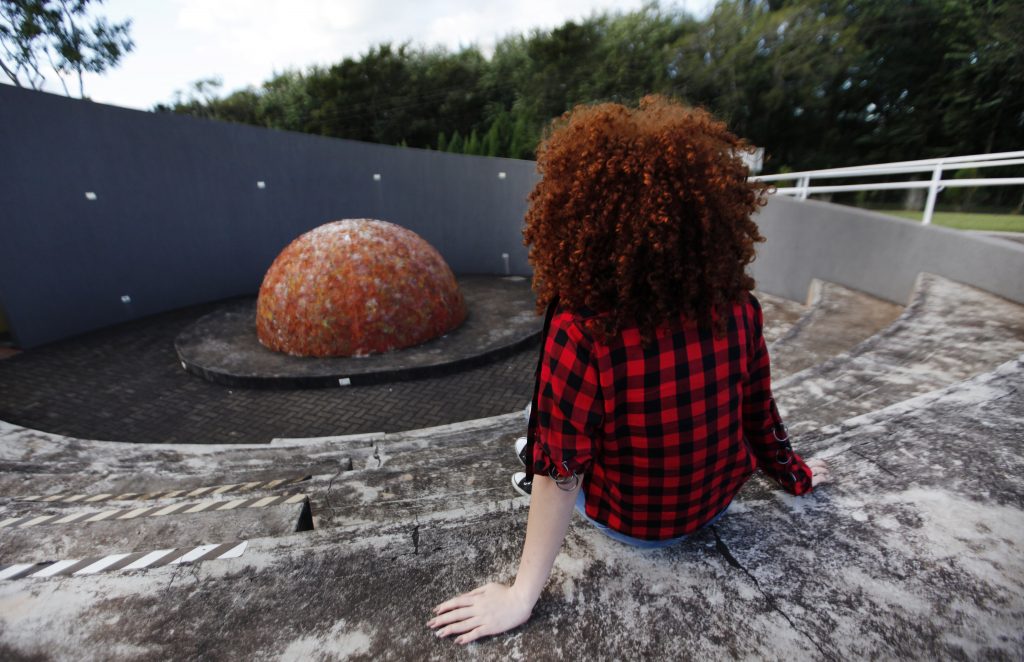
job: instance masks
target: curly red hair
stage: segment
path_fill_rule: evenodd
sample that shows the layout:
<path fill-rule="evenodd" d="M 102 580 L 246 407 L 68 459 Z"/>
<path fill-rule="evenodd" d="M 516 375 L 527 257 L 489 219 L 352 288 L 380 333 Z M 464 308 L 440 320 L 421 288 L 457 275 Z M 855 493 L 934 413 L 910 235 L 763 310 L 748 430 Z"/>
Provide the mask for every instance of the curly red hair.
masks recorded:
<path fill-rule="evenodd" d="M 568 309 L 596 313 L 586 324 L 600 336 L 612 335 L 628 325 L 638 325 L 647 340 L 661 322 L 680 315 L 721 331 L 715 320 L 732 303 L 741 300 L 755 285 L 745 268 L 755 257 L 754 243 L 764 241 L 750 215 L 764 204 L 768 185 L 748 180 L 748 170 L 738 153 L 754 149 L 702 109 L 691 108 L 661 96 L 648 96 L 634 109 L 611 103 L 577 107 L 554 121 L 538 148 L 537 166 L 542 178 L 530 195 L 524 236 L 533 270 L 533 285 L 542 311 L 556 295 Z"/>

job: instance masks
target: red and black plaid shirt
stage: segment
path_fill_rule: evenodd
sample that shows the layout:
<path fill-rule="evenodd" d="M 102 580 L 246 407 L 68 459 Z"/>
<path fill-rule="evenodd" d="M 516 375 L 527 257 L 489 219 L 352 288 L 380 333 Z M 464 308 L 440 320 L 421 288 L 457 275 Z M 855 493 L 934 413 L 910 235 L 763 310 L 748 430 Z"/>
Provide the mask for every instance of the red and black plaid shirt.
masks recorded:
<path fill-rule="evenodd" d="M 561 477 L 581 475 L 589 517 L 627 535 L 643 539 L 664 539 L 693 533 L 726 507 L 753 472 L 759 467 L 793 494 L 803 494 L 811 488 L 811 471 L 793 451 L 771 395 L 769 359 L 762 332 L 763 320 L 760 305 L 752 294 L 746 302 L 732 305 L 723 337 L 682 319 L 660 325 L 650 346 L 643 348 L 638 328 L 627 328 L 606 342 L 598 342 L 581 323 L 584 317 L 558 307 L 550 311 L 540 362 L 528 438 L 533 447 L 532 473 Z"/>

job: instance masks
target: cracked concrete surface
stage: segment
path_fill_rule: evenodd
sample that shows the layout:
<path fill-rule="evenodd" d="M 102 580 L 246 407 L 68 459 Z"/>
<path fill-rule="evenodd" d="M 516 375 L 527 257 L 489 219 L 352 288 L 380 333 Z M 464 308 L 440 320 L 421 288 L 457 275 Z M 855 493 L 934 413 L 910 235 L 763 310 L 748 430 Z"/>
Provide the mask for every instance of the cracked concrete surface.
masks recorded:
<path fill-rule="evenodd" d="M 1018 438 L 1024 422 L 1024 360 L 1017 358 L 991 374 L 821 430 L 797 442 L 800 450 L 832 458 L 838 482 L 802 499 L 790 498 L 760 479 L 751 480 L 721 522 L 676 548 L 644 552 L 615 543 L 576 519 L 533 620 L 512 633 L 462 649 L 433 638 L 423 625 L 430 607 L 444 597 L 491 579 L 507 579 L 515 570 L 529 502 L 497 488 L 508 476 L 478 477 L 494 495 L 448 493 L 400 477 L 411 471 L 433 476 L 443 458 L 465 458 L 448 473 L 470 472 L 474 446 L 481 457 L 504 454 L 506 467 L 515 462 L 508 442 L 524 425 L 520 414 L 410 435 L 389 435 L 361 445 L 347 439 L 338 444 L 345 453 L 359 448 L 366 464 L 332 476 L 348 493 L 333 497 L 354 506 L 358 494 L 372 498 L 386 515 L 364 518 L 357 509 L 322 521 L 314 532 L 254 539 L 243 557 L 193 566 L 100 576 L 4 582 L 0 588 L 3 645 L 16 654 L 83 659 L 163 659 L 167 658 L 272 659 L 310 655 L 324 659 L 551 659 L 574 655 L 606 659 L 808 656 L 813 659 L 986 657 L 1012 659 L 1024 654 L 1024 562 L 1017 551 L 1024 542 L 1024 464 Z M 290 455 L 301 447 L 280 448 Z"/>
<path fill-rule="evenodd" d="M 773 389 L 781 412 L 793 433 L 801 433 L 860 414 L 870 412 L 990 370 L 1024 351 L 1024 307 L 980 290 L 929 274 L 921 274 L 912 300 L 897 321 L 847 352 L 773 383 Z"/>
<path fill-rule="evenodd" d="M 145 445 L 73 440 L 0 423 L 0 519 L 27 508 L 8 496 L 69 489 L 99 492 L 171 489 L 313 474 L 300 488 L 310 496 L 316 529 L 298 534 L 276 529 L 253 539 L 241 558 L 90 576 L 0 581 L 0 655 L 5 659 L 238 659 L 705 659 L 738 658 L 880 659 L 1021 658 L 1024 654 L 1024 461 L 1019 438 L 1024 425 L 1024 357 L 1019 349 L 1019 309 L 947 281 L 924 279 L 924 291 L 896 323 L 856 349 L 775 388 L 791 427 L 812 430 L 793 439 L 799 453 L 831 458 L 836 481 L 803 498 L 789 497 L 758 476 L 750 481 L 722 520 L 673 549 L 643 551 L 615 543 L 576 518 L 532 621 L 510 633 L 463 648 L 438 640 L 424 627 L 431 605 L 489 580 L 509 580 L 518 562 L 529 504 L 508 486 L 508 474 L 518 468 L 511 443 L 526 427 L 522 413 L 404 433 L 279 440 L 270 445 L 233 446 Z M 830 393 L 825 375 L 844 376 L 843 361 L 866 380 L 868 395 L 829 402 L 828 416 L 820 416 L 815 399 Z M 942 341 L 957 342 L 954 353 L 980 375 L 961 382 L 936 350 Z M 949 309 L 982 317 L 935 339 L 912 336 L 933 333 L 939 317 L 951 328 Z M 894 381 L 867 370 L 883 367 L 884 356 L 895 361 Z M 0 529 L 2 563 L 13 538 Z M 928 377 L 908 386 L 899 376 L 918 372 Z"/>

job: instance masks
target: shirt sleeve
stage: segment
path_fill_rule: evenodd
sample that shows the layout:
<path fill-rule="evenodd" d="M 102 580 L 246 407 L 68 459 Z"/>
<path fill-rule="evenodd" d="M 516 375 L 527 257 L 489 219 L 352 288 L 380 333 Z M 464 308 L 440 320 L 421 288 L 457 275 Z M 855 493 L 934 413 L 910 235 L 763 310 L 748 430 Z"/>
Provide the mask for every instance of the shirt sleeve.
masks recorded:
<path fill-rule="evenodd" d="M 583 474 L 594 458 L 596 450 L 595 439 L 599 436 L 603 420 L 603 401 L 601 397 L 599 375 L 593 353 L 593 344 L 567 316 L 556 316 L 544 345 L 538 389 L 532 473 L 560 478 Z"/>
<path fill-rule="evenodd" d="M 788 492 L 795 495 L 801 495 L 811 490 L 811 472 L 800 456 L 793 452 L 786 427 L 783 423 L 771 392 L 770 361 L 763 333 L 763 315 L 759 302 L 751 295 L 754 310 L 748 369 L 748 379 L 744 386 L 743 409 L 743 425 L 746 438 L 756 458 L 759 468 L 776 481 Z"/>

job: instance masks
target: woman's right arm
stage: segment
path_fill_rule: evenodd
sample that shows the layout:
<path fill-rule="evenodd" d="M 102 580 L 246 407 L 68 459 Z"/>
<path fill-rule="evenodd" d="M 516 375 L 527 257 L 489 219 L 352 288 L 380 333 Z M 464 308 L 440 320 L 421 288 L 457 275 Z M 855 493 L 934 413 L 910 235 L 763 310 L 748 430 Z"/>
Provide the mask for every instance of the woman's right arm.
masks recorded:
<path fill-rule="evenodd" d="M 579 488 L 564 491 L 548 476 L 534 476 L 526 536 L 516 580 L 512 586 L 496 583 L 487 584 L 443 603 L 434 608 L 436 616 L 426 623 L 440 638 L 457 633 L 456 643 L 465 644 L 484 636 L 497 634 L 513 628 L 527 621 L 548 579 L 555 559 L 562 545 Z"/>

